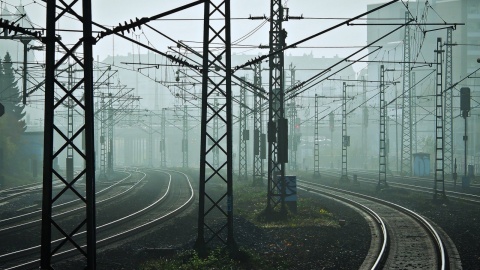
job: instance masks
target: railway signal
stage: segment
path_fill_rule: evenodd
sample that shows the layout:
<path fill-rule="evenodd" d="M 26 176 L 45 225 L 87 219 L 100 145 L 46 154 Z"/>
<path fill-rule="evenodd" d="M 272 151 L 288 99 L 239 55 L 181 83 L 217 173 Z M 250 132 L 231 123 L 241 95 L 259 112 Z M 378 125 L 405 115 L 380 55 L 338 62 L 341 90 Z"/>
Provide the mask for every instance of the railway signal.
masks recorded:
<path fill-rule="evenodd" d="M 464 142 L 464 175 L 462 178 L 462 187 L 468 187 L 469 185 L 469 181 L 467 174 L 467 144 L 468 140 L 467 131 L 467 117 L 469 116 L 470 106 L 470 88 L 466 87 L 464 87 L 460 89 L 460 105 L 461 115 L 464 119 L 464 134 L 463 138 Z"/>

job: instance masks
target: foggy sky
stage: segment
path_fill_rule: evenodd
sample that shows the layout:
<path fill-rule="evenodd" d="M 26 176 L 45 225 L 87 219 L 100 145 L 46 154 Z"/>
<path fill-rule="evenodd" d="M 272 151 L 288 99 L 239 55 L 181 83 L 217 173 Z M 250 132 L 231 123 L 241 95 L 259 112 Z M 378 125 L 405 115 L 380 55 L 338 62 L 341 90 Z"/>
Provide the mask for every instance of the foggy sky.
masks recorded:
<path fill-rule="evenodd" d="M 103 25 L 112 27 L 131 19 L 153 16 L 191 2 L 191 0 L 163 1 L 139 0 L 98 0 L 92 1 L 93 9 L 93 20 Z M 368 4 L 387 2 L 380 0 L 291 0 L 284 2 L 290 10 L 290 16 L 298 16 L 302 15 L 307 18 L 349 18 L 365 12 Z M 305 44 L 303 46 L 331 46 L 366 45 L 366 27 L 356 26 L 345 26 Z M 153 27 L 175 40 L 201 41 L 203 28 L 201 20 L 179 21 L 167 21 L 163 20 L 150 23 Z M 291 20 L 283 24 L 288 33 L 287 44 L 292 43 L 341 22 L 341 20 L 317 20 L 308 19 L 304 20 Z M 110 55 L 123 55 L 141 53 L 147 53 L 147 51 L 117 37 L 108 37 L 100 41 L 94 48 L 94 54 L 101 60 Z M 233 0 L 231 4 L 232 18 L 246 18 L 250 16 L 269 16 L 269 0 Z M 40 27 L 45 27 L 45 4 L 40 1 L 24 0 L 6 0 L 8 4 L 14 5 L 23 4 L 32 21 Z M 133 34 L 126 35 L 145 43 L 150 42 L 153 46 L 161 51 L 167 51 L 167 46 L 173 46 L 172 42 L 143 27 L 146 37 L 142 34 L 142 30 L 138 30 Z M 308 49 L 291 49 L 286 54 L 299 55 L 312 53 L 316 57 L 332 57 L 336 55 L 344 56 L 352 50 L 338 49 Z M 236 40 L 261 24 L 259 20 L 234 20 L 232 22 L 232 41 Z M 242 44 L 251 45 L 268 44 L 268 36 L 269 26 L 267 22 L 262 28 L 243 42 Z M 179 19 L 189 18 L 201 19 L 203 15 L 203 4 L 167 17 Z M 242 53 L 251 54 L 266 53 L 266 50 L 234 49 L 232 53 Z M 68 21 L 59 27 L 69 28 Z M 12 7 L 8 6 L 9 11 L 13 11 Z M 72 28 L 79 27 L 72 24 Z M 191 47 L 196 43 L 189 43 Z"/>

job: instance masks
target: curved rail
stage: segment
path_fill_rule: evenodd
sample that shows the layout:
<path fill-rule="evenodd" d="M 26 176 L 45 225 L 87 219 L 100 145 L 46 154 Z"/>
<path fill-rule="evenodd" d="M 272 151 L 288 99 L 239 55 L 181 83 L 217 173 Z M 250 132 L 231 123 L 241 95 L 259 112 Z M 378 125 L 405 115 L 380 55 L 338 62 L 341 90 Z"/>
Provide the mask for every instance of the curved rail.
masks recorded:
<path fill-rule="evenodd" d="M 361 198 L 379 203 L 396 209 L 404 213 L 418 221 L 418 223 L 426 229 L 430 236 L 435 242 L 435 248 L 437 255 L 437 262 L 440 270 L 448 269 L 448 263 L 446 251 L 444 248 L 444 244 L 439 234 L 430 223 L 423 217 L 417 213 L 411 210 L 397 204 L 377 198 L 355 192 L 345 190 L 315 183 L 301 180 L 298 180 L 299 183 L 306 183 L 304 184 L 298 184 L 308 188 L 312 188 L 311 186 L 317 187 L 347 194 Z M 312 185 L 309 187 L 305 186 L 305 184 Z"/>
<path fill-rule="evenodd" d="M 390 181 L 389 186 L 400 188 L 411 191 L 419 193 L 423 193 L 432 195 L 434 194 L 431 187 L 429 187 L 397 182 L 399 181 Z M 468 202 L 473 203 L 480 204 L 480 196 L 475 194 L 460 192 L 456 191 L 448 190 L 448 198 L 450 198 Z M 377 181 L 373 181 L 369 178 L 358 176 L 357 181 L 374 185 L 378 183 Z M 335 177 L 340 175 L 340 173 L 328 172 L 323 172 L 323 174 Z M 376 174 L 375 177 L 379 177 Z"/>
<path fill-rule="evenodd" d="M 377 227 L 381 232 L 381 247 L 379 251 L 376 255 L 376 259 L 370 269 L 382 269 L 385 260 L 388 254 L 387 248 L 389 243 L 389 237 L 386 226 L 382 218 L 374 211 L 368 207 L 362 204 L 341 196 L 340 196 L 324 191 L 313 189 L 311 187 L 305 187 L 306 191 L 312 192 L 312 189 L 317 194 L 322 194 L 325 196 L 337 199 L 351 205 L 353 205 L 362 210 L 366 214 L 372 218 L 373 218 Z"/>
<path fill-rule="evenodd" d="M 38 210 L 26 213 L 12 217 L 0 220 L 0 224 L 8 224 L 13 222 L 21 218 L 26 218 L 26 217 L 41 213 L 41 210 Z M 4 233 L 9 231 L 13 229 L 20 229 L 21 227 L 30 225 L 40 221 L 42 219 L 37 219 L 32 221 L 31 221 L 4 228 L 0 228 L 0 233 Z M 129 191 L 141 182 L 145 178 L 146 174 L 144 176 L 130 187 L 122 192 L 109 197 L 105 199 L 99 201 L 96 203 L 103 203 L 122 195 Z M 96 195 L 101 194 L 118 185 L 131 177 L 131 174 L 127 173 L 128 175 L 120 180 L 105 188 L 97 192 L 96 191 Z M 53 206 L 54 209 L 61 209 L 70 205 L 77 202 L 80 202 L 80 199 L 75 199 Z M 84 204 L 83 206 L 72 209 L 53 215 L 53 217 L 57 217 L 62 215 L 69 214 L 84 208 Z"/>
<path fill-rule="evenodd" d="M 174 216 L 191 204 L 194 200 L 194 192 L 189 177 L 183 173 L 178 171 L 168 170 L 171 172 L 175 172 L 184 175 L 187 181 L 189 189 L 189 197 L 181 205 L 155 218 L 134 227 L 105 237 L 97 241 L 97 244 L 102 245 L 106 245 L 124 238 L 130 236 L 134 235 L 150 226 L 158 224 Z M 126 221 L 131 220 L 144 214 L 156 206 L 163 202 L 170 192 L 171 178 L 171 174 L 164 171 L 155 170 L 169 175 L 169 183 L 166 192 L 158 199 L 153 203 L 145 207 L 138 211 L 103 225 L 97 226 L 97 230 L 115 226 Z M 26 249 L 25 249 L 12 253 L 0 255 L 0 259 L 7 259 L 10 257 L 15 258 L 27 256 L 32 254 L 32 252 L 38 250 L 41 246 L 36 246 Z M 29 268 L 38 266 L 39 259 L 13 266 L 5 269 L 10 269 Z M 55 254 L 54 257 L 59 258 L 70 257 L 75 249 L 69 249 Z M 80 232 L 77 234 L 86 233 L 84 232 Z M 51 242 L 59 241 L 61 240 L 56 240 Z M 83 244 L 82 248 L 86 248 Z"/>

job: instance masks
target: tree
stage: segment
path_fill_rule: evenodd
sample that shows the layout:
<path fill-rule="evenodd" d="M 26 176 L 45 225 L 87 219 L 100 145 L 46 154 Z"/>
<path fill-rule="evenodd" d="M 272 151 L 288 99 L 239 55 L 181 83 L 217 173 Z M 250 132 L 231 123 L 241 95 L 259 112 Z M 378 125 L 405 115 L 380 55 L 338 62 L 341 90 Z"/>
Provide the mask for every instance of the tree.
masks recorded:
<path fill-rule="evenodd" d="M 22 101 L 22 93 L 19 89 L 17 85 L 17 80 L 15 76 L 10 54 L 7 52 L 4 58 L 3 65 L 3 70 L 1 77 L 0 99 L 5 108 L 5 114 L 11 114 L 13 119 L 17 121 L 19 125 L 14 125 L 15 128 L 21 128 L 21 134 L 25 131 L 26 127 L 25 122 L 23 119 L 25 115 L 24 111 L 25 107 Z"/>
<path fill-rule="evenodd" d="M 24 167 L 24 164 L 20 149 L 22 145 L 22 136 L 26 129 L 26 124 L 23 118 L 25 117 L 24 106 L 22 103 L 22 94 L 17 86 L 17 80 L 15 76 L 11 58 L 7 51 L 3 62 L 0 62 L 0 101 L 3 105 L 5 109 L 5 114 L 0 119 L 0 148 L 4 158 L 0 157 L 3 161 L 2 171 L 6 173 L 17 173 L 22 171 L 21 167 Z"/>

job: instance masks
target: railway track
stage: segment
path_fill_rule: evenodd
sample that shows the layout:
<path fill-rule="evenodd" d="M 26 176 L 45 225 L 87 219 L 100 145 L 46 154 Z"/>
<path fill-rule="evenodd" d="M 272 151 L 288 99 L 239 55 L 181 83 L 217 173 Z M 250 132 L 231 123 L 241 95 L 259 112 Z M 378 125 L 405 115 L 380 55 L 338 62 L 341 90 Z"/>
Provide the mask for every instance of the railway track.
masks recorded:
<path fill-rule="evenodd" d="M 456 262 L 449 262 L 449 253 L 440 232 L 430 222 L 420 215 L 408 209 L 396 204 L 373 197 L 316 183 L 306 181 L 298 180 L 298 184 L 300 189 L 316 194 L 333 198 L 360 209 L 364 216 L 368 216 L 369 223 L 372 230 L 372 242 L 369 254 L 364 262 L 363 269 L 450 269 L 450 264 L 455 265 Z"/>
<path fill-rule="evenodd" d="M 391 187 L 399 188 L 413 192 L 428 194 L 433 195 L 433 189 L 432 187 L 433 183 L 433 179 L 424 179 L 416 177 L 402 177 L 390 176 L 388 179 L 388 185 Z M 480 204 L 480 196 L 476 190 L 465 191 L 461 191 L 454 189 L 452 184 L 448 190 L 446 187 L 446 194 L 449 199 L 454 199 L 477 204 Z M 378 174 L 363 172 L 365 171 L 350 171 L 350 180 L 353 174 L 357 174 L 357 180 L 359 183 L 363 183 L 372 185 L 372 187 L 378 185 Z M 340 173 L 335 171 L 328 170 L 326 171 L 322 171 L 322 175 L 332 177 L 336 177 L 340 178 Z M 476 189 L 477 184 L 471 187 Z"/>
<path fill-rule="evenodd" d="M 99 206 L 97 201 L 97 247 L 101 247 L 122 239 L 135 236 L 154 225 L 157 225 L 174 216 L 193 202 L 194 194 L 189 178 L 184 173 L 172 171 L 168 172 L 164 171 L 147 171 L 148 176 L 146 181 L 142 184 L 137 185 L 130 195 L 120 199 L 111 200 Z M 39 263 L 38 259 L 40 246 L 31 244 L 29 247 L 17 249 L 11 252 L 0 254 L 0 265 L 4 265 L 5 269 L 29 269 L 38 267 Z M 65 245 L 59 249 L 51 261 L 65 263 L 66 259 L 74 255 L 80 254 L 71 246 Z M 82 243 L 84 231 L 75 234 L 73 237 Z M 163 186 L 157 181 L 162 174 L 164 178 L 167 178 L 166 185 Z M 52 242 L 53 247 L 59 245 L 60 238 Z M 172 174 L 175 175 L 176 181 L 172 181 Z"/>
<path fill-rule="evenodd" d="M 40 222 L 41 218 L 41 207 L 39 198 L 32 205 L 32 202 L 28 203 L 30 199 L 26 199 L 22 200 L 28 204 L 22 207 L 19 212 L 17 208 L 18 215 L 16 212 L 10 212 L 10 215 L 5 215 L 0 221 L 0 236 L 13 230 L 19 230 Z M 129 183 L 128 182 L 132 175 L 126 172 L 126 176 L 113 182 L 106 187 L 96 192 L 97 198 L 97 204 L 101 204 L 125 194 L 136 185 L 142 181 L 144 177 L 137 181 Z M 54 216 L 58 217 L 63 215 L 72 214 L 81 210 L 84 209 L 84 205 L 78 198 L 76 199 L 67 200 L 54 206 L 53 208 L 55 212 Z M 39 193 L 42 190 L 38 190 Z"/>

